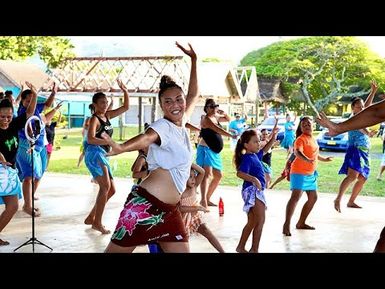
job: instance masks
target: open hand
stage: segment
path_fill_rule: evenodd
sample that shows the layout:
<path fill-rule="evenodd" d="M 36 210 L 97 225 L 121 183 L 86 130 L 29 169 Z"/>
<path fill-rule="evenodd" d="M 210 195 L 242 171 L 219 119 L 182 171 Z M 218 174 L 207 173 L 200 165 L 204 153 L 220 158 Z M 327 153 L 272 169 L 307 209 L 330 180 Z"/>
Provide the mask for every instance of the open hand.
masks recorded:
<path fill-rule="evenodd" d="M 329 120 L 324 112 L 320 112 L 318 117 L 316 118 L 316 122 L 320 124 L 322 126 L 329 129 L 329 135 L 331 136 L 335 136 L 341 133 L 338 128 L 337 124 Z"/>
<path fill-rule="evenodd" d="M 190 50 L 189 50 L 185 48 L 180 44 L 176 41 L 175 43 L 178 48 L 182 50 L 185 54 L 189 56 L 193 59 L 196 59 L 197 57 L 197 56 L 190 43 L 188 43 L 188 44 L 190 48 Z"/>

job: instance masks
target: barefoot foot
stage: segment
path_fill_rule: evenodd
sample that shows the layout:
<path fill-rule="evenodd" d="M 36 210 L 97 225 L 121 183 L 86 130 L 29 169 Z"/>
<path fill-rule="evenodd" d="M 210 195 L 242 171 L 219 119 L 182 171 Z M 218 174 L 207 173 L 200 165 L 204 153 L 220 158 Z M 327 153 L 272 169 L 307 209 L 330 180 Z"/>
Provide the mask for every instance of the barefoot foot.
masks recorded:
<path fill-rule="evenodd" d="M 208 206 L 216 206 L 218 205 L 210 201 L 208 201 Z"/>
<path fill-rule="evenodd" d="M 0 239 L 0 246 L 3 246 L 11 244 L 7 241 L 3 241 L 5 240 Z"/>
<path fill-rule="evenodd" d="M 108 230 L 102 225 L 92 225 L 92 229 L 99 231 L 103 234 L 109 234 L 110 232 L 110 230 Z"/>
<path fill-rule="evenodd" d="M 86 216 L 88 217 L 84 220 L 84 224 L 88 225 L 92 225 L 94 220 L 94 217 L 90 216 Z"/>
<path fill-rule="evenodd" d="M 362 207 L 358 205 L 353 202 L 354 203 L 349 203 L 348 202 L 347 207 L 352 208 L 362 208 Z"/>
<path fill-rule="evenodd" d="M 23 211 L 31 216 L 32 216 L 32 208 L 24 207 L 23 206 Z M 41 215 L 40 209 L 38 208 L 34 208 L 34 216 L 36 217 L 40 217 Z"/>
<path fill-rule="evenodd" d="M 340 214 L 341 212 L 340 205 L 340 201 L 338 200 L 334 200 L 334 206 L 335 210 L 339 212 Z"/>
<path fill-rule="evenodd" d="M 208 208 L 207 202 L 202 200 L 201 202 L 200 200 L 200 205 L 206 208 Z"/>
<path fill-rule="evenodd" d="M 314 229 L 316 228 L 309 225 L 305 224 L 297 224 L 296 227 L 296 229 L 312 230 L 316 230 Z"/>
<path fill-rule="evenodd" d="M 237 247 L 236 250 L 236 252 L 241 253 L 248 253 L 248 252 L 245 248 Z"/>
<path fill-rule="evenodd" d="M 284 225 L 283 230 L 283 232 L 282 233 L 286 236 L 291 236 L 291 234 L 289 226 Z"/>

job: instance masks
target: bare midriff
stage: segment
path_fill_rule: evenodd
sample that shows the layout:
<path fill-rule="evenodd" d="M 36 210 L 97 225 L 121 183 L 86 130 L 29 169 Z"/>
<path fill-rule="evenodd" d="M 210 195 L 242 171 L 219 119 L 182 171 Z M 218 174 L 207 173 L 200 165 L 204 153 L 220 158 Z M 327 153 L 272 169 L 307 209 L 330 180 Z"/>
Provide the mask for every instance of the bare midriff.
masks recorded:
<path fill-rule="evenodd" d="M 180 200 L 180 194 L 177 189 L 174 183 L 169 171 L 161 168 L 158 168 L 150 172 L 147 178 L 143 180 L 140 186 L 147 190 L 149 193 L 157 198 L 161 201 L 168 204 L 177 204 Z"/>

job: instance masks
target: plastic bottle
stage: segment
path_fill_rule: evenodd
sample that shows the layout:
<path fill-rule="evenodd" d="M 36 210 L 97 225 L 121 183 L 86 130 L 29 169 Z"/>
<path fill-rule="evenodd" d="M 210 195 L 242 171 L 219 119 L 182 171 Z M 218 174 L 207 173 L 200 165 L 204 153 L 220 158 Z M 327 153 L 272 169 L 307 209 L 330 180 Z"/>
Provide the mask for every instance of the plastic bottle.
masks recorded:
<path fill-rule="evenodd" d="M 219 210 L 219 216 L 223 216 L 224 214 L 224 203 L 222 198 L 220 197 L 218 206 Z"/>

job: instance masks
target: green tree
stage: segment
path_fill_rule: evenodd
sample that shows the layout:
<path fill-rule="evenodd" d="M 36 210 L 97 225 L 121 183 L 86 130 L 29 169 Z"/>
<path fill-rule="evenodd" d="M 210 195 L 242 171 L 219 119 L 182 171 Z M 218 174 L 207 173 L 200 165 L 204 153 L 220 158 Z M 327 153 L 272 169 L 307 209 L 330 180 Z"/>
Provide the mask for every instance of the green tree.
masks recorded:
<path fill-rule="evenodd" d="M 74 48 L 69 39 L 56 36 L 0 36 L 0 59 L 17 60 L 22 60 L 35 55 L 38 54 L 40 58 L 47 64 L 48 68 L 56 68 L 65 58 L 74 56 L 72 49 Z"/>
<path fill-rule="evenodd" d="M 365 43 L 354 37 L 316 36 L 318 37 L 306 37 L 288 41 L 281 41 L 247 54 L 241 61 L 241 65 L 252 65 L 256 67 L 257 75 L 262 76 L 282 79 L 285 95 L 294 100 L 292 105 L 297 106 L 298 99 L 293 96 L 300 94 L 306 101 L 309 107 L 316 111 L 324 109 L 328 104 L 336 101 L 342 96 L 358 96 L 369 92 L 371 78 L 375 79 L 379 85 L 380 91 L 385 82 L 385 61 L 369 49 Z M 353 85 L 358 86 L 360 90 L 353 93 L 348 89 Z"/>

